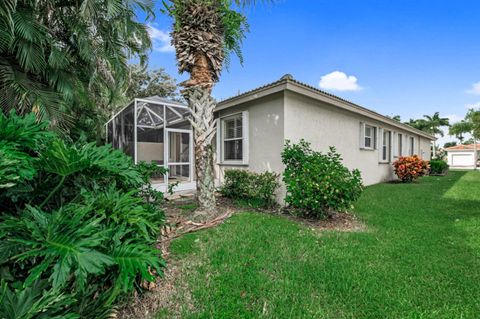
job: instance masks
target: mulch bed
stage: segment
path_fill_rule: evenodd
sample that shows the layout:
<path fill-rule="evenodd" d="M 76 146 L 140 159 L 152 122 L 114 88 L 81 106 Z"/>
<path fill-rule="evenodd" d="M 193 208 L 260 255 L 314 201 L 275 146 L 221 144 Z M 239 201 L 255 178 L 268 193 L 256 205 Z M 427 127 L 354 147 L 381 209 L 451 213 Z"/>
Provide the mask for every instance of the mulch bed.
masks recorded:
<path fill-rule="evenodd" d="M 288 218 L 297 222 L 309 228 L 322 231 L 328 230 L 332 231 L 353 232 L 359 232 L 367 230 L 365 226 L 355 215 L 349 213 L 341 212 L 335 212 L 330 217 L 323 220 L 314 219 L 310 219 L 296 216 L 291 214 L 283 214 Z"/>

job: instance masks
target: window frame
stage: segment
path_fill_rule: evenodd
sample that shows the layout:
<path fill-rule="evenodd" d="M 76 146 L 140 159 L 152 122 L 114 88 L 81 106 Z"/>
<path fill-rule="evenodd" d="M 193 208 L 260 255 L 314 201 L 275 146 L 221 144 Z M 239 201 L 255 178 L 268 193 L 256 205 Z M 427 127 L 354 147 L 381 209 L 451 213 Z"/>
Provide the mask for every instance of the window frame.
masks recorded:
<path fill-rule="evenodd" d="M 249 146 L 246 142 L 248 133 L 248 128 L 244 126 L 247 125 L 245 116 L 249 116 L 245 110 L 244 112 L 240 112 L 234 113 L 219 117 L 217 123 L 219 127 L 217 129 L 217 134 L 219 134 L 219 139 L 217 139 L 217 148 L 220 148 L 217 152 L 217 164 L 234 165 L 249 165 L 245 162 L 248 160 L 248 154 L 244 148 Z M 241 159 L 225 159 L 225 142 L 232 141 L 237 141 L 241 139 L 242 146 Z M 226 126 L 225 122 L 230 119 L 240 117 L 242 125 L 241 132 L 241 137 L 226 138 Z"/>
<path fill-rule="evenodd" d="M 411 156 L 415 155 L 415 137 L 413 136 L 409 136 L 409 156 Z"/>
<path fill-rule="evenodd" d="M 403 142 L 404 134 L 402 133 L 397 133 L 397 157 L 399 157 L 403 156 Z"/>
<path fill-rule="evenodd" d="M 366 123 L 362 123 L 362 127 L 363 131 L 362 134 L 362 145 L 361 149 L 368 150 L 373 150 L 377 149 L 378 132 L 378 128 L 375 126 L 371 124 Z M 367 138 L 370 139 L 370 146 L 367 146 L 366 143 Z M 370 135 L 367 136 L 366 132 L 368 127 L 369 129 L 370 127 Z"/>
<path fill-rule="evenodd" d="M 381 140 L 381 149 L 379 146 L 380 158 L 380 163 L 390 163 L 392 154 L 392 131 L 387 129 L 382 129 L 381 132 L 382 135 Z M 388 144 L 386 144 L 386 141 L 388 141 Z"/>

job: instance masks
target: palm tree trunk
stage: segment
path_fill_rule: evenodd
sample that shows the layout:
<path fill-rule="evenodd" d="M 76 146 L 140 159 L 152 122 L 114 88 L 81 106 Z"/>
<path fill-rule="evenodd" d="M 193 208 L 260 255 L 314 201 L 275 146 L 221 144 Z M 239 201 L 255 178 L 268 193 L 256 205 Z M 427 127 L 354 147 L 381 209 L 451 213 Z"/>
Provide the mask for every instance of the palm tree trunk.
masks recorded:
<path fill-rule="evenodd" d="M 216 129 L 213 111 L 217 104 L 211 96 L 211 91 L 214 81 L 207 57 L 204 52 L 196 52 L 194 60 L 194 64 L 190 74 L 190 79 L 180 84 L 186 88 L 181 92 L 187 100 L 192 113 L 190 121 L 194 131 L 195 172 L 197 188 L 197 198 L 200 212 L 210 213 L 214 211 L 216 206 L 215 191 L 215 178 L 213 158 L 213 147 L 212 142 Z"/>
<path fill-rule="evenodd" d="M 196 86 L 187 89 L 182 93 L 187 96 L 192 115 L 190 122 L 194 131 L 195 172 L 197 187 L 197 197 L 199 206 L 199 210 L 208 213 L 213 212 L 216 206 L 215 191 L 215 179 L 213 158 L 214 150 L 212 143 L 216 128 L 213 112 L 216 105 L 215 101 L 210 95 L 210 89 Z"/>

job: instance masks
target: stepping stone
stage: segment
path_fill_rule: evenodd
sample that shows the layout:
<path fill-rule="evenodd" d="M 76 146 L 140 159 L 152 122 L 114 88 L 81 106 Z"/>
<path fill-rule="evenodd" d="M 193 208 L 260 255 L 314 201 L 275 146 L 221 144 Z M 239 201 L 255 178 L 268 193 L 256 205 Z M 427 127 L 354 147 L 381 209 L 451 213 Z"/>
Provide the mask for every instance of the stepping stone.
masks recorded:
<path fill-rule="evenodd" d="M 182 198 L 181 197 L 181 196 L 177 194 L 173 194 L 175 195 L 172 195 L 165 197 L 165 200 L 170 201 L 174 201 Z"/>

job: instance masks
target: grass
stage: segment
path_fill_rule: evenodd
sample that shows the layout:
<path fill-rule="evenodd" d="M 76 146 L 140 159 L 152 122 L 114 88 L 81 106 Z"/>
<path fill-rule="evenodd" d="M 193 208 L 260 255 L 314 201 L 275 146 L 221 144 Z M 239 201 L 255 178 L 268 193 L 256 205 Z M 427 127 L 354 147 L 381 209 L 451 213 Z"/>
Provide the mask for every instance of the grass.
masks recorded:
<path fill-rule="evenodd" d="M 221 226 L 207 231 L 187 235 L 173 242 L 171 249 L 174 258 L 186 265 L 183 279 L 189 290 L 189 304 L 193 303 L 193 311 L 185 307 L 181 316 L 185 318 L 480 318 L 480 172 L 451 172 L 446 177 L 426 177 L 416 184 L 381 184 L 366 188 L 354 211 L 367 226 L 368 231 L 356 233 L 312 230 L 281 216 L 245 212 L 234 216 Z M 173 315 L 165 308 L 157 318 L 167 318 Z M 182 304 L 183 295 L 179 295 L 177 302 Z"/>

